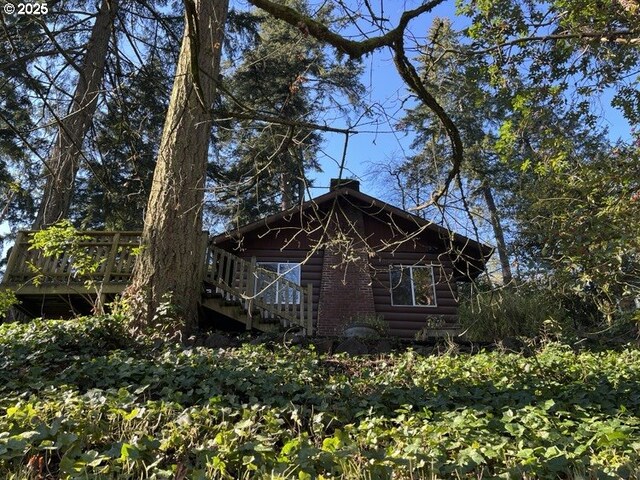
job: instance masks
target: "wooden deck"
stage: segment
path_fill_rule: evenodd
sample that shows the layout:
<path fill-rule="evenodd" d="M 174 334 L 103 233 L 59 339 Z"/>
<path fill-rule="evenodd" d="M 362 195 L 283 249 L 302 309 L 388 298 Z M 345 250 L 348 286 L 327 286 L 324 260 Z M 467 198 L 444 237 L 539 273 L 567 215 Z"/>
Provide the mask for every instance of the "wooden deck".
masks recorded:
<path fill-rule="evenodd" d="M 19 232 L 8 262 L 2 285 L 15 291 L 24 312 L 33 316 L 67 316 L 74 313 L 89 313 L 97 302 L 106 303 L 124 290 L 131 278 L 136 256 L 141 240 L 141 231 L 108 232 L 91 231 L 79 232 L 78 246 L 98 267 L 91 275 L 79 275 L 74 266 L 74 259 L 70 252 L 55 256 L 46 256 L 39 250 L 32 247 L 30 240 L 35 231 Z M 215 313 L 245 324 L 246 328 L 266 331 L 299 326 L 308 334 L 312 333 L 312 296 L 311 285 L 300 286 L 256 265 L 256 260 L 247 261 L 209 244 L 204 258 L 202 307 Z"/>

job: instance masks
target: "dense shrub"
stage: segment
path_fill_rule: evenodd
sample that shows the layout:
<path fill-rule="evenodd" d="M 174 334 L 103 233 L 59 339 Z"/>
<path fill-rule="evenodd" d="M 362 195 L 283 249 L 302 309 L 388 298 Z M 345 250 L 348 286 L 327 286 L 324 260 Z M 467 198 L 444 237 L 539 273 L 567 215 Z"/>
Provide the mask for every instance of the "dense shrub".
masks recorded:
<path fill-rule="evenodd" d="M 486 341 L 496 341 L 511 337 L 537 337 L 541 335 L 556 335 L 570 332 L 574 327 L 570 314 L 553 295 L 546 291 L 531 287 L 520 286 L 517 290 L 509 289 L 481 292 L 474 297 L 461 303 L 459 310 L 459 318 L 467 337 L 471 340 Z"/>

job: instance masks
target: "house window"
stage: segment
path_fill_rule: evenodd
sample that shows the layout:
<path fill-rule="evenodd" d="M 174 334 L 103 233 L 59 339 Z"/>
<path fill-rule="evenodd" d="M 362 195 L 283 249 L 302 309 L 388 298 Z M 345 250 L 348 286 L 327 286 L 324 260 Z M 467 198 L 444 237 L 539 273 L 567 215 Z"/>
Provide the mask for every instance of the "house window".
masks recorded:
<path fill-rule="evenodd" d="M 435 307 L 436 303 L 434 273 L 432 266 L 391 266 L 390 271 L 391 293 L 392 305 L 397 306 L 428 306 Z"/>
<path fill-rule="evenodd" d="M 300 303 L 300 291 L 288 285 L 288 281 L 300 286 L 300 279 L 301 271 L 300 264 L 292 263 L 258 262 L 259 269 L 256 275 L 256 294 L 264 301 L 271 304 L 283 303 L 294 304 Z"/>

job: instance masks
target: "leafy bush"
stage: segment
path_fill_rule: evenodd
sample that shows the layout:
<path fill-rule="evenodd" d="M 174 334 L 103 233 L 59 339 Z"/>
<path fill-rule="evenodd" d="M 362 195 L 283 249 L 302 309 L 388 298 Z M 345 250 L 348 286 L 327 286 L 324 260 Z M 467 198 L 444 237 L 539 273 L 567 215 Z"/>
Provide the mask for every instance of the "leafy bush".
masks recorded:
<path fill-rule="evenodd" d="M 51 257 L 56 258 L 67 254 L 71 260 L 72 266 L 68 275 L 82 277 L 89 276 L 97 272 L 100 266 L 101 260 L 95 258 L 94 254 L 86 249 L 83 243 L 92 239 L 82 234 L 73 226 L 69 220 L 62 220 L 47 228 L 39 230 L 32 235 L 29 250 L 40 250 L 45 257 Z M 36 273 L 40 273 L 39 269 L 36 265 L 32 265 L 32 270 Z M 38 280 L 36 276 L 36 285 Z"/>
<path fill-rule="evenodd" d="M 576 352 L 552 343 L 534 357 L 495 353 L 423 357 L 412 351 L 375 357 L 321 356 L 312 351 L 273 344 L 215 350 L 170 346 L 153 350 L 123 342 L 109 343 L 110 319 L 103 318 L 69 322 L 39 322 L 40 328 L 29 325 L 2 326 L 0 334 L 0 478 L 188 479 L 289 478 L 301 479 L 480 478 L 628 478 L 640 475 L 640 351 L 631 348 L 618 352 Z M 55 359 L 55 369 L 47 363 Z"/>
<path fill-rule="evenodd" d="M 389 328 L 388 322 L 386 322 L 383 315 L 377 314 L 362 314 L 350 317 L 345 324 L 343 328 L 343 334 L 349 329 L 355 327 L 365 327 L 373 330 L 380 336 L 388 336 Z"/>
<path fill-rule="evenodd" d="M 568 313 L 553 296 L 543 290 L 521 286 L 517 291 L 508 289 L 497 291 L 489 291 L 480 293 L 472 299 L 463 301 L 459 309 L 459 318 L 467 337 L 471 340 L 486 341 L 496 341 L 510 337 L 527 337 L 531 338 L 543 335 L 556 335 L 573 330 L 573 326 Z"/>
<path fill-rule="evenodd" d="M 1 323 L 11 308 L 15 305 L 19 303 L 14 291 L 9 289 L 4 288 L 0 288 L 0 321 Z"/>

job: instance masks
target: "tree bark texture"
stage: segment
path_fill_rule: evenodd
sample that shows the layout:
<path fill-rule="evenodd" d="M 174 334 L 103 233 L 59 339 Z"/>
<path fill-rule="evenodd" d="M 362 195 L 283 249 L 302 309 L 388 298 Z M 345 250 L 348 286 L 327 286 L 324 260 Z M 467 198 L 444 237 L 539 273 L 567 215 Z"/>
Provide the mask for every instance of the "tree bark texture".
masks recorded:
<path fill-rule="evenodd" d="M 501 223 L 500 218 L 494 199 L 492 190 L 488 185 L 484 184 L 482 187 L 482 191 L 490 216 L 490 220 L 495 236 L 503 280 L 503 285 L 507 286 L 511 284 L 513 279 L 510 262 L 506 248 L 506 244 L 504 234 Z"/>
<path fill-rule="evenodd" d="M 77 85 L 67 114 L 59 121 L 59 129 L 48 160 L 45 166 L 46 178 L 43 195 L 34 224 L 32 229 L 40 229 L 68 217 L 75 180 L 81 158 L 83 141 L 92 124 L 103 79 L 108 48 L 120 0 L 103 0 L 95 20 L 88 43 L 83 64 L 80 70 Z"/>
<path fill-rule="evenodd" d="M 185 29 L 171 97 L 161 141 L 143 228 L 141 253 L 136 262 L 132 282 L 125 295 L 134 309 L 139 325 L 155 328 L 154 316 L 162 303 L 169 302 L 175 309 L 176 322 L 160 325 L 168 332 L 190 333 L 197 324 L 198 305 L 202 289 L 204 253 L 202 226 L 202 209 L 210 135 L 212 124 L 211 108 L 215 95 L 228 0 L 185 0 L 186 16 Z"/>

